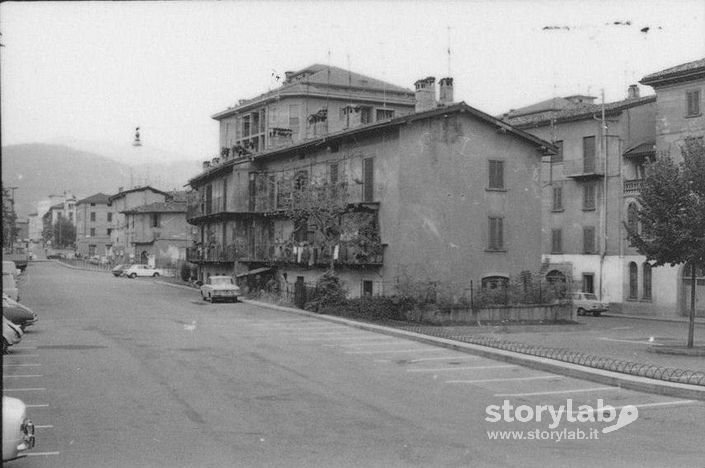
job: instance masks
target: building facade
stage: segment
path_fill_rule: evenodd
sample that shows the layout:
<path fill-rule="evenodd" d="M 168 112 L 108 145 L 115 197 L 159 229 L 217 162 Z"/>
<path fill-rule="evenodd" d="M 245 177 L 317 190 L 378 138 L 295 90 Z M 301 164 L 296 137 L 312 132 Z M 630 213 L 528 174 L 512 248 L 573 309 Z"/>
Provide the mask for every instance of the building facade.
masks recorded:
<path fill-rule="evenodd" d="M 189 181 L 193 190 L 187 219 L 198 228 L 196 243 L 188 252 L 188 259 L 198 264 L 200 278 L 219 273 L 238 275 L 271 272 L 289 284 L 296 281 L 312 282 L 332 264 L 345 283 L 351 296 L 370 294 L 392 294 L 405 285 L 446 289 L 459 296 L 472 285 L 495 284 L 523 271 L 538 271 L 540 264 L 541 195 L 540 184 L 541 155 L 552 148 L 550 144 L 462 103 L 452 104 L 452 79 L 442 79 L 440 104 L 435 97 L 435 78 L 417 81 L 414 112 L 377 122 L 363 123 L 310 140 L 306 140 L 204 165 L 204 171 Z M 325 222 L 310 211 L 306 220 L 291 215 L 312 196 L 327 207 L 342 199 L 338 238 L 332 246 L 319 227 Z"/>
<path fill-rule="evenodd" d="M 111 227 L 113 213 L 108 204 L 110 196 L 103 193 L 98 193 L 80 200 L 76 204 L 76 252 L 82 257 L 87 258 L 95 256 L 104 257 L 108 257 L 112 247 L 111 240 Z"/>
<path fill-rule="evenodd" d="M 679 65 L 645 76 L 639 83 L 653 87 L 657 97 L 656 134 L 655 148 L 657 157 L 663 155 L 669 155 L 676 161 L 682 161 L 681 148 L 687 138 L 705 138 L 705 58 Z M 697 269 L 696 285 L 692 284 L 690 265 L 679 265 L 671 269 L 671 275 L 667 284 L 674 290 L 676 309 L 681 315 L 689 314 L 692 288 L 695 287 L 696 311 L 697 316 L 705 316 L 705 269 Z"/>
<path fill-rule="evenodd" d="M 107 228 L 111 230 L 110 239 L 111 248 L 109 254 L 116 263 L 135 263 L 134 250 L 128 240 L 127 235 L 128 226 L 127 225 L 125 212 L 136 207 L 147 205 L 154 203 L 162 203 L 167 201 L 169 194 L 149 186 L 127 189 L 119 188 L 118 193 L 109 197 L 108 202 L 112 221 L 108 224 Z"/>
<path fill-rule="evenodd" d="M 122 212 L 125 217 L 125 237 L 129 252 L 129 256 L 137 262 L 160 268 L 175 268 L 178 262 L 185 259 L 186 248 L 191 244 L 191 227 L 186 221 L 186 201 L 175 201 L 171 201 L 153 203 L 128 209 Z"/>

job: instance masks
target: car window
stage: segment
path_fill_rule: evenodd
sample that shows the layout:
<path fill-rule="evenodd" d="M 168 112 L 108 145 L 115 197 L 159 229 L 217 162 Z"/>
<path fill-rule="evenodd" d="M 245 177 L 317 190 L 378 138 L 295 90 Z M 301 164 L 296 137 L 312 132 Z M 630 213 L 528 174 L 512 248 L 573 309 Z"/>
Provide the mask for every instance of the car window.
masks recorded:
<path fill-rule="evenodd" d="M 591 293 L 587 293 L 586 295 L 585 293 L 585 298 L 589 300 L 597 300 L 597 299 L 596 295 Z"/>
<path fill-rule="evenodd" d="M 216 285 L 229 285 L 233 284 L 232 279 L 233 278 L 211 278 L 211 284 Z"/>

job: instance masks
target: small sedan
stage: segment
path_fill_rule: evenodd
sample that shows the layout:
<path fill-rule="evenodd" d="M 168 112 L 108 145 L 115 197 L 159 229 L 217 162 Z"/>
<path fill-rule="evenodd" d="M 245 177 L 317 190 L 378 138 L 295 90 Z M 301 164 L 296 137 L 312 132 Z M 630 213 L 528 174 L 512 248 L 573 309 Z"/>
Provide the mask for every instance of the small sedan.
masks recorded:
<path fill-rule="evenodd" d="M 19 399 L 10 397 L 2 396 L 2 461 L 4 462 L 26 456 L 26 451 L 34 447 L 35 443 L 35 429 L 34 425 L 27 415 L 26 405 Z"/>
<path fill-rule="evenodd" d="M 131 278 L 135 278 L 139 276 L 150 277 L 159 277 L 161 274 L 161 270 L 142 264 L 133 264 L 128 267 L 123 273 L 125 277 Z"/>
<path fill-rule="evenodd" d="M 232 277 L 223 275 L 224 276 L 210 276 L 200 288 L 200 290 L 203 300 L 212 302 L 221 301 L 227 301 L 238 302 L 238 298 L 240 294 L 240 289 L 234 282 Z"/>
<path fill-rule="evenodd" d="M 570 295 L 573 302 L 573 306 L 577 311 L 577 316 L 583 316 L 589 313 L 595 317 L 600 316 L 602 312 L 609 312 L 609 305 L 605 303 L 600 302 L 594 293 L 577 292 Z"/>
<path fill-rule="evenodd" d="M 111 269 L 112 274 L 116 277 L 119 277 L 124 275 L 124 271 L 131 265 L 124 264 L 120 264 Z"/>
<path fill-rule="evenodd" d="M 28 326 L 35 324 L 38 320 L 37 314 L 29 308 L 17 302 L 3 293 L 2 304 L 2 315 L 23 330 Z"/>

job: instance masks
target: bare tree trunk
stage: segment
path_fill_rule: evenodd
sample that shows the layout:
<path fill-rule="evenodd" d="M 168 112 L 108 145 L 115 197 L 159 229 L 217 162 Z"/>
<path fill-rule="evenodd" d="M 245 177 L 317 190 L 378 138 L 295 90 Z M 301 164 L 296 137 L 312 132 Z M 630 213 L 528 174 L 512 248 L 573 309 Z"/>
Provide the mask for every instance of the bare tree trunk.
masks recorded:
<path fill-rule="evenodd" d="M 689 348 L 693 348 L 694 344 L 695 311 L 696 284 L 696 263 L 692 261 L 691 268 L 691 304 L 689 321 L 689 325 L 687 347 Z"/>

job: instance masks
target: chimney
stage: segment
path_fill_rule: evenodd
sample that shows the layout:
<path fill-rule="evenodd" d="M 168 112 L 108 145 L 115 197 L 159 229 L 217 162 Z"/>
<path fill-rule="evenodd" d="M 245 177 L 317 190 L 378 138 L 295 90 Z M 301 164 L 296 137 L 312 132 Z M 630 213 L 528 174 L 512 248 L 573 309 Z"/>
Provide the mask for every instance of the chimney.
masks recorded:
<path fill-rule="evenodd" d="M 638 86 L 639 85 L 633 84 L 628 87 L 628 94 L 627 98 L 630 99 L 635 99 L 640 97 L 640 92 Z"/>
<path fill-rule="evenodd" d="M 292 77 L 294 74 L 294 72 L 292 71 L 286 71 L 285 74 L 285 80 L 284 82 L 285 84 L 290 82 Z"/>
<path fill-rule="evenodd" d="M 435 77 L 428 77 L 424 79 L 421 79 L 415 82 L 415 97 L 416 99 L 415 112 L 423 112 L 436 108 L 435 91 Z"/>
<path fill-rule="evenodd" d="M 203 161 L 202 166 L 204 171 L 205 170 L 209 168 L 210 168 L 211 162 L 207 160 L 208 161 Z"/>
<path fill-rule="evenodd" d="M 439 81 L 440 92 L 439 90 L 439 104 L 442 106 L 452 105 L 453 101 L 453 78 L 447 77 L 443 78 Z"/>

